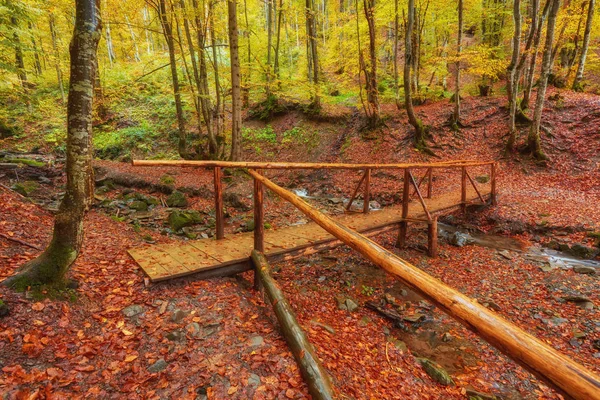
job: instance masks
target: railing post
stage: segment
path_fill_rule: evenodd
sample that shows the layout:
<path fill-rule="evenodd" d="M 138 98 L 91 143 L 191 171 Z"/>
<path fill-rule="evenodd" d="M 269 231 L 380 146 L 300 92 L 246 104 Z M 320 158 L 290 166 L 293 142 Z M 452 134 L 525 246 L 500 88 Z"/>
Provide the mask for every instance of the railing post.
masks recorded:
<path fill-rule="evenodd" d="M 432 195 L 432 168 L 429 168 L 428 171 L 428 177 L 427 198 L 430 199 L 431 199 Z"/>
<path fill-rule="evenodd" d="M 366 168 L 365 173 L 365 184 L 363 200 L 364 200 L 363 209 L 363 213 L 368 213 L 369 211 L 370 195 L 370 190 L 371 170 Z"/>
<path fill-rule="evenodd" d="M 405 247 L 408 224 L 406 219 L 408 216 L 409 203 L 410 191 L 410 169 L 404 169 L 404 179 L 402 205 L 402 220 L 400 223 L 400 227 L 396 245 L 400 248 Z"/>
<path fill-rule="evenodd" d="M 264 221 L 263 198 L 263 188 L 261 182 L 254 178 L 254 249 L 261 253 L 264 253 Z M 261 174 L 261 170 L 256 170 L 257 174 Z"/>
<path fill-rule="evenodd" d="M 214 192 L 215 208 L 216 230 L 216 236 L 217 240 L 224 238 L 224 228 L 223 205 L 222 182 L 221 178 L 222 174 L 222 169 L 219 167 L 214 167 Z"/>
<path fill-rule="evenodd" d="M 461 187 L 461 208 L 464 214 L 465 213 L 466 213 L 467 206 L 466 202 L 467 194 L 467 190 L 466 179 L 467 181 L 466 167 L 462 166 Z"/>
<path fill-rule="evenodd" d="M 496 181 L 497 169 L 497 162 L 496 164 L 495 162 L 491 164 L 491 175 L 490 179 L 491 183 L 491 204 L 495 206 L 497 203 Z"/>
<path fill-rule="evenodd" d="M 438 249 L 438 235 L 437 216 L 433 216 L 433 218 L 429 221 L 428 226 L 428 255 L 433 258 L 437 257 Z"/>

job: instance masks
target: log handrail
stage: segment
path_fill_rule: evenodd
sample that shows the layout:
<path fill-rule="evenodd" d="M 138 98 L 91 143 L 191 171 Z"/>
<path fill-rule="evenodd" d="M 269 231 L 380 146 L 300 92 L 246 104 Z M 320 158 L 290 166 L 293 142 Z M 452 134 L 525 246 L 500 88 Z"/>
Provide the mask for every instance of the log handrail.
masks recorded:
<path fill-rule="evenodd" d="M 324 229 L 377 265 L 397 276 L 400 280 L 431 301 L 451 316 L 558 391 L 577 400 L 600 400 L 600 377 L 561 353 L 492 311 L 407 262 L 366 237 L 350 229 L 320 212 L 296 195 L 274 183 L 265 177 L 250 170 L 250 176 L 292 204 Z"/>
<path fill-rule="evenodd" d="M 495 161 L 481 161 L 467 160 L 445 161 L 433 163 L 396 163 L 382 164 L 372 163 L 364 164 L 342 163 L 314 163 L 292 162 L 243 162 L 221 161 L 169 160 L 132 160 L 132 166 L 175 166 L 205 168 L 213 168 L 217 167 L 226 168 L 274 169 L 354 169 L 358 170 L 373 169 L 438 168 L 453 168 L 494 165 Z"/>

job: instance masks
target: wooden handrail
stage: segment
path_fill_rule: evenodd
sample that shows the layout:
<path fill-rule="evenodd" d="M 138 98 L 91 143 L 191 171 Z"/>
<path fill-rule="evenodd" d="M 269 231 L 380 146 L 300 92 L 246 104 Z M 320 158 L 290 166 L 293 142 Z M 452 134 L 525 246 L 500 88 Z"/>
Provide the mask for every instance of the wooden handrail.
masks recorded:
<path fill-rule="evenodd" d="M 600 400 L 600 377 L 520 328 L 473 300 L 397 256 L 366 237 L 352 230 L 323 214 L 291 192 L 277 185 L 265 177 L 251 170 L 249 175 L 292 204 L 324 229 L 377 265 L 397 276 L 403 282 L 434 303 L 448 314 L 544 381 L 561 392 L 577 400 Z"/>
<path fill-rule="evenodd" d="M 335 163 L 313 163 L 291 162 L 241 162 L 219 161 L 168 160 L 132 160 L 132 166 L 177 166 L 207 168 L 213 168 L 217 167 L 226 168 L 276 169 L 383 169 L 427 168 L 456 168 L 470 166 L 484 166 L 494 164 L 494 161 L 481 161 L 467 160 L 447 161 L 432 163 L 400 163 L 378 164 L 373 163 L 369 164 Z"/>

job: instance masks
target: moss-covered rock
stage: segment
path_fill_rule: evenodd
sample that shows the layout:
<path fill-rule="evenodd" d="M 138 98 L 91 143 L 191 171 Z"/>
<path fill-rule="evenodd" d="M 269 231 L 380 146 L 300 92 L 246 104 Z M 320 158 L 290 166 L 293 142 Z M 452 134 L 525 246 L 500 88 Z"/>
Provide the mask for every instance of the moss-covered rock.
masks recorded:
<path fill-rule="evenodd" d="M 22 195 L 26 197 L 27 197 L 32 193 L 39 188 L 39 184 L 37 182 L 31 181 L 24 181 L 26 182 L 17 183 L 12 186 L 12 190 L 13 190 Z"/>
<path fill-rule="evenodd" d="M 483 175 L 479 176 L 476 176 L 475 179 L 478 182 L 482 184 L 488 183 L 490 179 L 489 175 Z"/>
<path fill-rule="evenodd" d="M 189 204 L 186 197 L 182 192 L 178 191 L 174 191 L 167 199 L 166 202 L 169 207 L 185 207 Z"/>
<path fill-rule="evenodd" d="M 175 179 L 171 176 L 167 174 L 160 177 L 160 183 L 164 185 L 170 186 L 174 185 L 175 181 Z"/>
<path fill-rule="evenodd" d="M 134 200 L 129 204 L 129 208 L 130 208 L 137 211 L 147 211 L 148 209 L 148 205 L 146 202 L 138 200 Z"/>
<path fill-rule="evenodd" d="M 185 227 L 190 226 L 201 223 L 202 219 L 199 212 L 192 210 L 176 210 L 171 212 L 168 218 L 168 222 L 173 231 L 178 231 Z"/>
<path fill-rule="evenodd" d="M 598 249 L 592 247 L 588 247 L 578 243 L 573 245 L 570 249 L 569 253 L 577 257 L 579 257 L 585 259 L 591 259 L 595 257 L 598 253 Z"/>
<path fill-rule="evenodd" d="M 417 358 L 418 361 L 424 369 L 427 374 L 434 380 L 439 383 L 445 386 L 453 386 L 454 383 L 448 372 L 444 370 L 441 366 L 426 358 Z"/>

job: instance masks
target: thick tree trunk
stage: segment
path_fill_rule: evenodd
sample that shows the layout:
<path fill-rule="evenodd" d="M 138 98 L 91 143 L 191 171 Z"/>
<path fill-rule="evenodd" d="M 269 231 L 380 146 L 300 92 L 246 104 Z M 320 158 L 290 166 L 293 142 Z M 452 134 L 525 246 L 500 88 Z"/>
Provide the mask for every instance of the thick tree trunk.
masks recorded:
<path fill-rule="evenodd" d="M 399 92 L 399 78 L 398 65 L 399 43 L 399 19 L 398 0 L 395 0 L 394 5 L 395 16 L 394 21 L 394 41 L 393 64 L 394 85 L 395 93 L 395 102 L 398 109 L 401 109 L 401 104 Z"/>
<path fill-rule="evenodd" d="M 279 82 L 280 78 L 280 68 L 279 63 L 281 32 L 281 25 L 283 17 L 283 0 L 279 1 L 277 16 L 276 42 L 274 52 L 274 73 L 275 77 Z M 280 83 L 277 84 L 280 85 Z"/>
<path fill-rule="evenodd" d="M 511 61 L 508 67 L 509 76 L 507 84 L 507 92 L 509 107 L 509 138 L 506 147 L 508 151 L 512 151 L 516 140 L 516 115 L 518 106 L 517 104 L 518 84 L 519 78 L 518 73 L 518 65 L 520 56 L 521 36 L 521 23 L 520 0 L 514 0 L 513 5 L 513 12 L 514 30 L 512 44 L 512 54 Z"/>
<path fill-rule="evenodd" d="M 166 40 L 169 53 L 171 75 L 176 109 L 176 114 L 178 125 L 179 134 L 178 149 L 179 155 L 183 158 L 187 158 L 187 135 L 185 125 L 185 118 L 182 103 L 176 62 L 175 47 L 171 23 L 170 23 L 166 6 L 165 0 L 159 0 L 158 4 L 159 10 L 159 15 L 164 35 Z"/>
<path fill-rule="evenodd" d="M 408 12 L 405 36 L 405 51 L 404 76 L 405 107 L 408 115 L 409 123 L 415 128 L 414 144 L 417 149 L 425 149 L 427 146 L 425 140 L 425 129 L 421 120 L 417 118 L 414 110 L 412 101 L 411 78 L 411 66 L 413 63 L 413 49 L 412 38 L 414 30 L 415 14 L 415 0 L 408 0 Z"/>
<path fill-rule="evenodd" d="M 272 25 L 273 17 L 273 4 L 274 0 L 266 0 L 267 4 L 266 22 L 267 30 L 267 64 L 266 62 L 267 70 L 265 71 L 265 75 L 266 83 L 265 88 L 266 98 L 268 99 L 271 94 L 271 87 L 270 87 L 272 75 L 272 45 L 273 29 Z"/>
<path fill-rule="evenodd" d="M 560 0 L 550 0 L 552 3 L 548 20 L 545 45 L 543 57 L 541 74 L 538 89 L 533 121 L 528 138 L 528 142 L 529 148 L 535 158 L 542 160 L 547 159 L 541 147 L 540 128 L 542 113 L 545 101 L 545 97 L 548 81 L 548 77 L 551 69 L 552 45 L 553 44 L 556 20 L 560 4 Z"/>
<path fill-rule="evenodd" d="M 376 38 L 374 15 L 374 0 L 363 0 L 363 7 L 369 30 L 369 68 L 364 65 L 365 79 L 365 84 L 367 95 L 367 100 L 370 106 L 368 115 L 369 123 L 372 128 L 378 125 L 380 120 L 380 108 L 378 94 L 377 71 Z"/>
<path fill-rule="evenodd" d="M 585 64 L 586 59 L 589 46 L 590 36 L 594 14 L 595 0 L 589 0 L 588 12 L 584 34 L 583 43 L 581 53 L 575 78 L 572 86 L 573 90 L 582 91 L 583 87 L 582 83 Z"/>
<path fill-rule="evenodd" d="M 49 23 L 52 40 L 52 43 L 54 55 L 54 61 L 57 77 L 58 82 L 61 94 L 62 101 L 64 104 L 66 100 L 63 82 L 62 73 L 60 65 L 60 54 L 58 49 L 57 40 L 57 36 L 55 24 L 54 14 L 50 12 L 49 19 Z"/>
<path fill-rule="evenodd" d="M 66 191 L 56 216 L 52 240 L 47 248 L 40 256 L 24 265 L 18 274 L 5 280 L 2 284 L 23 290 L 28 286 L 44 284 L 60 284 L 64 282 L 65 275 L 79 254 L 83 240 L 83 220 L 93 194 L 93 179 L 91 137 L 92 131 L 92 111 L 96 58 L 101 26 L 99 9 L 100 5 L 99 0 L 76 0 L 76 12 L 75 27 L 70 48 L 71 67 L 70 72 L 70 86 L 68 100 L 68 123 L 66 173 L 67 178 Z"/>
<path fill-rule="evenodd" d="M 458 130 L 460 123 L 461 100 L 460 97 L 460 59 L 462 52 L 462 44 L 463 22 L 463 0 L 458 0 L 458 22 L 457 45 L 457 58 L 456 62 L 455 85 L 455 102 L 453 115 L 452 120 L 452 127 L 456 130 Z"/>
<path fill-rule="evenodd" d="M 228 26 L 231 68 L 232 102 L 232 140 L 230 161 L 239 161 L 242 157 L 242 149 L 241 126 L 242 122 L 241 115 L 241 98 L 240 75 L 239 49 L 238 42 L 237 7 L 237 0 L 228 0 Z"/>
<path fill-rule="evenodd" d="M 216 152 L 216 158 L 220 159 L 224 157 L 224 151 L 225 139 L 223 134 L 224 128 L 224 103 L 222 100 L 222 92 L 220 83 L 219 64 L 219 59 L 217 49 L 218 42 L 217 44 L 214 16 L 214 6 L 215 2 L 212 0 L 209 3 L 209 27 L 210 31 L 213 60 L 213 66 L 215 89 L 215 95 L 216 101 L 213 110 L 213 119 L 214 123 L 213 127 L 214 131 L 213 135 L 214 135 L 217 145 Z"/>
<path fill-rule="evenodd" d="M 552 0 L 547 0 L 543 10 L 542 15 L 538 21 L 535 33 L 533 46 L 533 50 L 527 75 L 526 77 L 523 98 L 520 105 L 522 110 L 525 110 L 529 108 L 531 93 L 534 79 L 537 60 L 537 56 L 542 34 L 542 28 L 549 11 Z"/>

